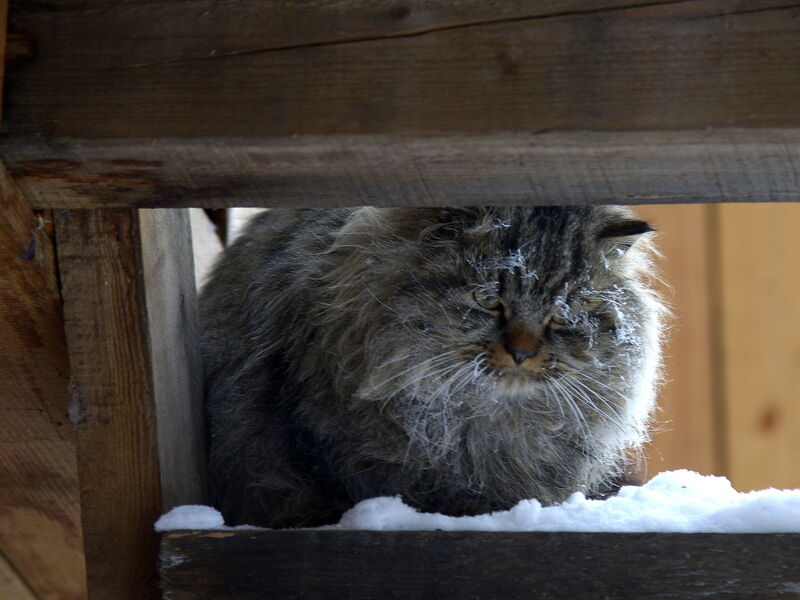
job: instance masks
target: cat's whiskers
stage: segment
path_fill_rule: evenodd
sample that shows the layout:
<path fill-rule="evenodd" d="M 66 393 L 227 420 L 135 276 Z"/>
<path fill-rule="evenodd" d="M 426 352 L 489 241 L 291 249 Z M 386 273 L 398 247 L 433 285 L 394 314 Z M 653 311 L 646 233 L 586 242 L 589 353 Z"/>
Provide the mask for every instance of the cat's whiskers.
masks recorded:
<path fill-rule="evenodd" d="M 611 402 L 604 396 L 597 391 L 588 386 L 575 375 L 565 375 L 566 379 L 578 385 L 589 393 L 590 393 L 605 405 L 610 410 L 615 413 L 619 407 Z M 595 380 L 587 374 L 582 373 L 581 376 L 593 383 L 601 386 L 618 395 L 622 399 L 624 400 L 624 396 L 617 390 L 610 388 L 601 382 Z"/>
<path fill-rule="evenodd" d="M 439 460 L 454 449 L 453 443 L 459 439 L 460 428 L 452 429 L 452 423 L 464 424 L 462 419 L 455 419 L 454 411 L 464 402 L 454 400 L 463 388 L 476 380 L 483 373 L 479 369 L 476 373 L 473 361 L 468 361 L 447 366 L 433 373 L 425 374 L 439 379 L 435 388 L 426 390 L 424 410 L 415 412 L 415 420 L 405 426 L 409 437 L 409 448 L 414 447 L 422 448 L 431 460 Z M 470 417 L 480 416 L 474 413 Z"/>
<path fill-rule="evenodd" d="M 608 421 L 616 426 L 622 431 L 623 427 L 618 418 L 601 409 L 589 396 L 587 392 L 591 393 L 610 408 L 612 408 L 605 399 L 596 392 L 587 387 L 575 378 L 571 377 L 564 377 L 561 381 L 565 386 L 573 391 L 574 397 L 581 401 L 589 408 L 606 419 Z"/>
<path fill-rule="evenodd" d="M 447 373 L 461 368 L 458 363 L 452 363 L 433 371 L 424 372 L 414 379 L 408 382 L 401 388 L 399 388 L 395 394 L 404 391 L 408 391 L 417 392 L 416 385 L 421 382 L 438 378 Z M 432 396 L 428 400 L 428 403 L 436 397 Z M 429 389 L 427 393 L 431 393 Z"/>
<path fill-rule="evenodd" d="M 585 417 L 573 399 L 568 389 L 563 384 L 563 380 L 551 380 L 551 389 L 552 389 L 557 400 L 566 405 L 575 418 L 575 421 L 578 428 L 584 433 L 589 429 Z"/>
<path fill-rule="evenodd" d="M 425 369 L 432 366 L 436 366 L 440 362 L 449 361 L 452 355 L 456 354 L 459 350 L 451 350 L 434 356 L 421 362 L 415 363 L 395 374 L 385 379 L 379 383 L 374 383 L 370 386 L 376 391 L 383 387 L 388 383 L 401 377 L 412 371 L 419 369 Z M 427 376 L 427 372 L 421 376 Z M 402 358 L 408 358 L 407 356 Z"/>
<path fill-rule="evenodd" d="M 626 397 L 623 393 L 618 390 L 599 380 L 593 377 L 589 373 L 589 369 L 580 371 L 582 377 L 590 382 L 603 388 L 609 392 L 618 396 L 622 401 L 626 401 Z M 602 374 L 602 371 L 598 370 L 598 374 Z"/>

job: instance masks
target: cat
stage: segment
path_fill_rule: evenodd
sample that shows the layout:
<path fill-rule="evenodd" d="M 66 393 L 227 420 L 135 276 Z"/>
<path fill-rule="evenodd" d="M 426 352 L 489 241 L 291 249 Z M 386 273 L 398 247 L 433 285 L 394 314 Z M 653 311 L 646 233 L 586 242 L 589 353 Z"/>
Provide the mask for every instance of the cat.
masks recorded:
<path fill-rule="evenodd" d="M 509 508 L 522 499 L 535 498 L 545 505 L 560 503 L 576 491 L 601 496 L 621 474 L 629 457 L 645 440 L 658 377 L 661 304 L 648 286 L 651 227 L 623 207 L 373 208 L 272 210 L 256 217 L 219 262 L 201 293 L 202 351 L 205 363 L 211 495 L 228 523 L 281 527 L 314 526 L 333 523 L 354 503 L 374 496 L 397 495 L 419 510 L 469 516 Z"/>

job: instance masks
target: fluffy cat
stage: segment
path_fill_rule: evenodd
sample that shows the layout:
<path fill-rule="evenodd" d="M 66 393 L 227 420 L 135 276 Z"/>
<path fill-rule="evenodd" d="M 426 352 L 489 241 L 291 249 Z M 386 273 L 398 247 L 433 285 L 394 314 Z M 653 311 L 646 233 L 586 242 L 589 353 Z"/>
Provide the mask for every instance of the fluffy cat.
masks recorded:
<path fill-rule="evenodd" d="M 623 471 L 627 457 L 643 443 L 654 399 L 659 357 L 659 303 L 642 280 L 649 268 L 649 226 L 622 207 L 364 208 L 325 210 L 274 210 L 255 218 L 242 237 L 227 250 L 201 295 L 212 498 L 230 524 L 247 523 L 271 527 L 312 526 L 335 522 L 354 502 L 379 495 L 398 495 L 418 509 L 460 515 L 507 509 L 523 498 L 536 498 L 546 505 L 562 502 L 574 491 L 601 495 Z"/>

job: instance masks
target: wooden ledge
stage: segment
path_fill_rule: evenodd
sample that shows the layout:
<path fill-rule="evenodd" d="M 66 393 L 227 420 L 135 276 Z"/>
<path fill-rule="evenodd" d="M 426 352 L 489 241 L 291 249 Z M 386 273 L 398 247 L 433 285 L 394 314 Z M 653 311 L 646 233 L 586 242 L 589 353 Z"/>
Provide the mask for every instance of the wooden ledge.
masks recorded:
<path fill-rule="evenodd" d="M 171 207 L 404 205 L 561 204 L 800 201 L 800 128 L 689 131 L 520 133 L 421 137 L 390 135 L 223 138 L 176 138 L 101 140 L 56 140 L 7 138 L 0 143 L 0 157 L 35 209 L 50 209 Z"/>
<path fill-rule="evenodd" d="M 229 531 L 173 532 L 161 536 L 161 583 L 165 598 L 176 600 L 234 598 L 240 600 L 262 598 L 424 598 L 428 599 L 563 598 L 572 600 L 606 598 L 771 598 L 800 596 L 800 534 L 720 534 L 513 532 L 391 532 L 309 530 L 283 531 Z"/>

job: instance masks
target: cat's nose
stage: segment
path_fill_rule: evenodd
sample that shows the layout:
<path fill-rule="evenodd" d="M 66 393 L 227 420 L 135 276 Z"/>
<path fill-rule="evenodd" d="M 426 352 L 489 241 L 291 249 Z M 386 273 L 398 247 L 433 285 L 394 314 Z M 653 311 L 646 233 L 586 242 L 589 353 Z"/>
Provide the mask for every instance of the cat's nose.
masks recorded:
<path fill-rule="evenodd" d="M 521 350 L 505 345 L 504 347 L 507 352 L 511 355 L 515 363 L 518 365 L 522 364 L 527 358 L 531 357 L 534 353 L 531 351 Z"/>
<path fill-rule="evenodd" d="M 516 326 L 512 325 L 506 331 L 503 337 L 503 347 L 511 356 L 516 364 L 520 365 L 527 359 L 533 356 L 537 351 L 539 344 L 539 340 L 537 336 L 526 327 L 518 325 Z"/>

